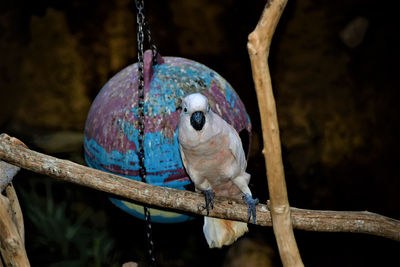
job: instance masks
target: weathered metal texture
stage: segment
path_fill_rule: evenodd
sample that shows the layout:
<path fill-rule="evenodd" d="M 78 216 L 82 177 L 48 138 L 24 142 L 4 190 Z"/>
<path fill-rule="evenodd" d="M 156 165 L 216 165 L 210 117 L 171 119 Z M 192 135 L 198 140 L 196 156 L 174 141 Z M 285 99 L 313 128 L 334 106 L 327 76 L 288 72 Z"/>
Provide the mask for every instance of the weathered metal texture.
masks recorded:
<path fill-rule="evenodd" d="M 193 188 L 184 168 L 180 157 L 177 136 L 177 127 L 179 120 L 179 109 L 181 98 L 191 93 L 199 92 L 208 97 L 212 110 L 217 113 L 234 127 L 239 133 L 243 132 L 246 139 L 244 143 L 250 144 L 251 123 L 243 104 L 230 84 L 217 73 L 202 64 L 183 58 L 169 57 L 158 58 L 158 65 L 151 67 L 151 51 L 146 51 L 145 56 L 145 136 L 144 140 L 145 150 L 145 164 L 147 171 L 146 181 L 151 184 L 189 190 Z M 137 109 L 137 63 L 127 67 L 110 79 L 97 96 L 92 105 L 86 121 L 84 146 L 86 162 L 90 167 L 117 174 L 140 181 L 137 151 L 138 146 Z M 152 221 L 167 223 L 181 222 L 190 219 L 189 216 L 172 212 L 151 209 Z M 125 211 L 143 220 L 143 207 L 123 200 L 112 198 L 113 203 Z"/>

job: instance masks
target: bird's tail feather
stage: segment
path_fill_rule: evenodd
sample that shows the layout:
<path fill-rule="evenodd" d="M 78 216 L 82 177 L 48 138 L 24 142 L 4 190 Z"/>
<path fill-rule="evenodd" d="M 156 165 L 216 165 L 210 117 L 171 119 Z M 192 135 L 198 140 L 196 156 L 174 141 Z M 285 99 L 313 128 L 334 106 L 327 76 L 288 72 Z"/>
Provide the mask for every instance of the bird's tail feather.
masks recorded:
<path fill-rule="evenodd" d="M 204 216 L 204 222 L 203 231 L 208 244 L 211 249 L 215 247 L 220 248 L 224 245 L 230 245 L 240 237 L 246 232 L 248 231 L 247 223 L 234 221 L 215 218 L 208 217 Z"/>

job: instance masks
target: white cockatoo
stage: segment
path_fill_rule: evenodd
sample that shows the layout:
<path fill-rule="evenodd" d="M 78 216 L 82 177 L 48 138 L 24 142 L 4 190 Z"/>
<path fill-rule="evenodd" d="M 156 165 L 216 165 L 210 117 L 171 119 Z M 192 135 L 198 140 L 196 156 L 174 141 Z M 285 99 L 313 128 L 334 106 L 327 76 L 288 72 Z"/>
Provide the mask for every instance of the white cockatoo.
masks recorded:
<path fill-rule="evenodd" d="M 258 202 L 258 199 L 253 199 L 248 184 L 251 176 L 246 172 L 246 160 L 242 145 L 240 138 L 235 129 L 219 116 L 212 111 L 207 98 L 203 94 L 196 93 L 186 96 L 182 101 L 178 137 L 181 157 L 186 170 L 191 179 L 195 185 L 196 190 L 202 192 L 205 196 L 207 215 L 209 210 L 209 206 L 213 207 L 213 200 L 214 194 L 234 198 L 243 198 L 248 207 L 249 220 L 252 213 L 253 215 L 253 222 L 255 222 L 255 206 Z M 231 244 L 238 238 L 248 231 L 247 223 L 213 218 L 205 216 L 203 230 L 205 237 L 210 248 Z"/>

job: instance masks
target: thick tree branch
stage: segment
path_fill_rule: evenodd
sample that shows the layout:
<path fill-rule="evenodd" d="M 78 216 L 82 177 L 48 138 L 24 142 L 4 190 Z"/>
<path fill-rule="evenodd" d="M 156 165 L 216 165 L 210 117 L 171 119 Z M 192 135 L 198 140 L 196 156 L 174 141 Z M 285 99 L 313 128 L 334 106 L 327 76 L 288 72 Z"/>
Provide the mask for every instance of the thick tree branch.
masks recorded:
<path fill-rule="evenodd" d="M 16 193 L 11 182 L 13 178 L 18 172 L 20 168 L 2 161 L 0 161 L 0 255 L 0 267 L 3 267 L 2 258 L 7 266 L 30 266 L 27 256 L 24 244 L 25 243 L 24 234 L 24 226 L 22 213 Z M 14 138 L 9 138 L 10 141 L 26 147 L 22 142 Z"/>
<path fill-rule="evenodd" d="M 11 182 L 6 188 L 5 190 L 5 194 L 9 201 L 10 205 L 11 217 L 13 221 L 16 226 L 23 245 L 25 244 L 25 233 L 23 217 L 22 211 L 19 202 L 18 198 L 13 185 Z"/>
<path fill-rule="evenodd" d="M 262 15 L 254 31 L 249 35 L 248 48 L 251 63 L 254 82 L 259 106 L 262 128 L 264 144 L 264 154 L 267 171 L 268 185 L 271 205 L 270 206 L 273 223 L 273 228 L 283 266 L 304 266 L 302 262 L 293 231 L 283 166 L 281 151 L 281 146 L 275 101 L 272 89 L 271 80 L 268 63 L 269 50 L 271 42 L 276 26 L 288 0 L 268 0 L 265 7 Z"/>
<path fill-rule="evenodd" d="M 19 167 L 38 173 L 50 176 L 59 180 L 73 183 L 109 193 L 132 200 L 160 207 L 168 208 L 201 215 L 206 215 L 204 204 L 204 196 L 197 193 L 146 184 L 116 175 L 89 168 L 66 160 L 59 159 L 30 150 L 11 141 L 9 135 L 4 134 L 0 136 L 0 159 Z M 400 221 L 376 214 L 368 212 L 332 211 L 323 211 L 307 210 L 291 208 L 291 215 L 294 228 L 311 231 L 334 232 L 350 232 L 372 234 L 400 241 Z M 247 206 L 241 202 L 239 203 L 234 200 L 219 197 L 215 197 L 214 204 L 214 209 L 210 210 L 210 216 L 227 219 L 247 222 Z M 260 204 L 257 207 L 257 217 L 256 224 L 262 226 L 271 226 L 271 216 L 266 205 Z"/>
<path fill-rule="evenodd" d="M 25 249 L 23 239 L 19 231 L 21 228 L 17 224 L 14 214 L 13 205 L 8 198 L 0 193 L 0 251 L 6 266 L 30 266 Z"/>

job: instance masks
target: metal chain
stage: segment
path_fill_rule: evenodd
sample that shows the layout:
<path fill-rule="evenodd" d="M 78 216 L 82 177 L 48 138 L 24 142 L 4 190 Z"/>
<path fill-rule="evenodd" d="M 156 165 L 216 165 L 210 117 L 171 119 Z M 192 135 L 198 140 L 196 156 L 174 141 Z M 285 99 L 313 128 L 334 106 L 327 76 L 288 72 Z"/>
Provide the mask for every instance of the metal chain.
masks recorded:
<path fill-rule="evenodd" d="M 149 45 L 152 51 L 152 63 L 153 65 L 157 65 L 158 64 L 157 59 L 157 55 L 158 53 L 157 48 L 154 43 L 151 36 L 151 32 L 150 29 L 149 24 L 146 20 L 145 22 L 145 29 L 147 34 L 148 40 Z"/>
<path fill-rule="evenodd" d="M 139 116 L 138 124 L 139 134 L 138 138 L 139 148 L 138 154 L 139 162 L 139 173 L 142 182 L 146 182 L 146 175 L 147 173 L 145 165 L 144 138 L 145 119 L 144 108 L 144 62 L 144 28 L 147 28 L 146 32 L 149 39 L 149 43 L 152 42 L 150 34 L 150 30 L 146 27 L 144 13 L 143 15 L 144 4 L 144 0 L 135 0 L 137 11 L 137 23 L 138 27 L 137 36 L 138 67 L 138 118 Z M 154 245 L 152 235 L 152 229 L 150 212 L 148 207 L 144 205 L 144 214 L 146 222 L 146 232 L 148 244 L 148 252 L 151 266 L 156 266 L 156 260 L 154 252 Z M 153 52 L 153 65 L 156 52 L 155 47 L 153 44 L 152 48 Z"/>

